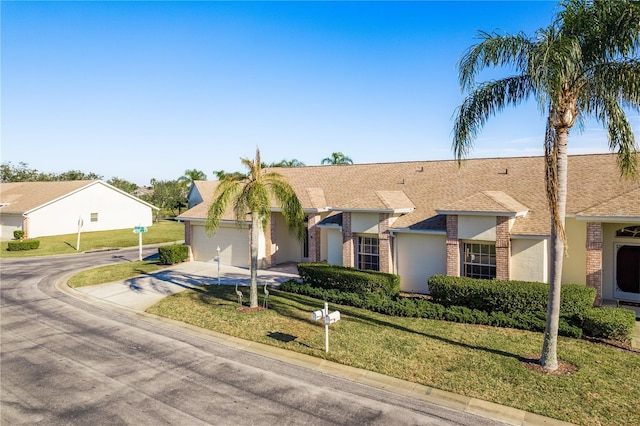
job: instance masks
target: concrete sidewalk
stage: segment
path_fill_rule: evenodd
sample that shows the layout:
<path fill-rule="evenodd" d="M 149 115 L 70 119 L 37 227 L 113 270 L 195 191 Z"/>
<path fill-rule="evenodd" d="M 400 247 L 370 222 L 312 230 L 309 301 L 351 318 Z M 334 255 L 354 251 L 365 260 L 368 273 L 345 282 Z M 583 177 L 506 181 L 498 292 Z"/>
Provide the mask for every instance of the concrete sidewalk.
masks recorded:
<path fill-rule="evenodd" d="M 218 285 L 218 263 L 192 261 L 181 263 L 159 271 L 121 281 L 97 285 L 76 288 L 75 290 L 90 297 L 123 307 L 139 311 L 144 311 L 165 297 L 188 289 L 192 289 L 204 285 Z M 297 271 L 294 265 L 286 265 L 266 270 L 258 270 L 258 284 L 261 288 L 266 284 L 271 287 L 276 286 L 285 281 L 298 278 Z M 249 269 L 220 264 L 220 284 L 246 286 L 250 286 L 250 273 Z"/>

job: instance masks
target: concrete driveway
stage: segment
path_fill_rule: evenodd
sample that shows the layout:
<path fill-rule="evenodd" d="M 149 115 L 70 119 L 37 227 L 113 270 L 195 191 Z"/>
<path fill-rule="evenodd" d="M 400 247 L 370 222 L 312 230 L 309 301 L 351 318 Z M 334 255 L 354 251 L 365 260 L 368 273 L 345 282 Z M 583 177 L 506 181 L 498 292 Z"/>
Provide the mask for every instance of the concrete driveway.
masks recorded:
<path fill-rule="evenodd" d="M 192 261 L 181 263 L 159 271 L 121 281 L 77 288 L 78 292 L 95 299 L 122 307 L 138 311 L 143 311 L 165 297 L 172 294 L 204 285 L 218 285 L 218 263 Z M 271 287 L 277 286 L 281 283 L 293 279 L 299 278 L 295 264 L 288 264 L 265 270 L 258 270 L 258 284 L 261 288 L 266 284 Z M 242 268 L 226 265 L 220 265 L 220 284 L 246 286 L 250 286 L 250 272 L 248 268 Z"/>

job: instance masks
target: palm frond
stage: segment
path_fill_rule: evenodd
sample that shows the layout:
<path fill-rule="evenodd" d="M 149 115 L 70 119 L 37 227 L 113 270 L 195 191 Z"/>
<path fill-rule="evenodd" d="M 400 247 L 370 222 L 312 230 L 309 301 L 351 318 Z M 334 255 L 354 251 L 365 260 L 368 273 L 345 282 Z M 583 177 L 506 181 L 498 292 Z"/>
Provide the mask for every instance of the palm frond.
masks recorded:
<path fill-rule="evenodd" d="M 532 41 L 528 39 L 524 33 L 520 33 L 516 35 L 501 35 L 494 33 L 479 32 L 479 36 L 483 41 L 470 47 L 462 56 L 457 65 L 459 72 L 459 80 L 462 90 L 465 91 L 473 87 L 477 76 L 484 68 L 491 67 L 499 67 L 507 65 L 511 65 L 515 66 L 516 70 L 522 71 L 526 69 L 530 50 L 533 46 Z"/>
<path fill-rule="evenodd" d="M 504 109 L 508 105 L 514 106 L 527 99 L 534 90 L 528 75 L 521 75 L 484 83 L 465 98 L 464 102 L 457 110 L 454 127 L 452 147 L 456 158 L 460 161 L 466 156 L 473 145 L 473 141 L 488 119 Z"/>

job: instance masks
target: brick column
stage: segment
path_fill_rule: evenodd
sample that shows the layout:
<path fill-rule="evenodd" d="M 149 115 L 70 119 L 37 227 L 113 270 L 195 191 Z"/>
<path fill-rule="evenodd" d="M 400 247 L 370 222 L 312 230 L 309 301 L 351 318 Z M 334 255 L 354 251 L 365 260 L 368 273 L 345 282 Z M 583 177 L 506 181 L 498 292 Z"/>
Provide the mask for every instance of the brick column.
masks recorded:
<path fill-rule="evenodd" d="M 603 233 L 602 224 L 599 222 L 588 222 L 587 225 L 586 250 L 586 282 L 587 286 L 594 287 L 597 292 L 595 303 L 596 306 L 600 306 L 602 302 L 602 257 Z"/>
<path fill-rule="evenodd" d="M 307 228 L 308 232 L 308 262 L 319 262 L 321 257 L 320 250 L 321 245 L 320 234 L 320 229 L 317 225 L 321 219 L 321 215 L 310 215 L 308 218 Z"/>
<path fill-rule="evenodd" d="M 447 233 L 446 240 L 446 253 L 447 257 L 446 264 L 447 276 L 460 276 L 460 245 L 458 237 L 458 215 L 446 215 L 446 229 Z"/>
<path fill-rule="evenodd" d="M 379 245 L 379 268 L 380 272 L 393 273 L 391 238 L 389 230 L 390 224 L 390 214 L 386 213 L 381 213 L 379 216 L 379 231 L 378 235 Z"/>
<path fill-rule="evenodd" d="M 509 217 L 497 216 L 496 219 L 496 279 L 501 280 L 510 280 L 510 244 L 509 221 Z"/>
<path fill-rule="evenodd" d="M 193 227 L 190 221 L 185 221 L 184 223 L 185 239 L 185 243 L 188 247 L 188 253 L 189 261 L 193 261 L 192 241 Z"/>
<path fill-rule="evenodd" d="M 267 230 L 265 233 L 265 259 L 266 267 L 268 267 L 276 265 L 276 213 L 271 213 Z"/>
<path fill-rule="evenodd" d="M 351 212 L 342 212 L 342 233 L 343 237 L 342 254 L 342 262 L 343 266 L 350 267 L 354 267 L 354 246 L 352 230 L 351 223 Z"/>

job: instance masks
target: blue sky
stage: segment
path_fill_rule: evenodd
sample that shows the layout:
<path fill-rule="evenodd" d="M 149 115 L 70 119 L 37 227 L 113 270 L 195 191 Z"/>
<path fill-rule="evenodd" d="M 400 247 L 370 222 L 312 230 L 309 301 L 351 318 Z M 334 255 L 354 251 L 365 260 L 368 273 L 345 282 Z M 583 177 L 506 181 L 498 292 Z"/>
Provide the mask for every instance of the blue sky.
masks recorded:
<path fill-rule="evenodd" d="M 212 170 L 241 170 L 240 157 L 253 157 L 258 146 L 266 163 L 295 158 L 309 165 L 317 165 L 333 152 L 342 152 L 358 163 L 451 159 L 453 113 L 464 97 L 457 80 L 456 62 L 467 48 L 476 42 L 477 30 L 531 33 L 551 23 L 557 3 L 545 1 L 343 2 L 1 2 L 2 161 L 23 162 L 45 173 L 76 169 L 147 185 L 151 179 L 177 179 L 187 169 L 197 168 L 213 178 Z M 476 141 L 471 157 L 541 155 L 545 122 L 533 103 L 510 109 L 491 119 Z M 596 123 L 588 122 L 583 133 L 572 131 L 569 153 L 607 152 L 606 134 Z M 637 139 L 640 117 L 630 116 Z M 505 74 L 484 73 L 481 79 Z"/>

